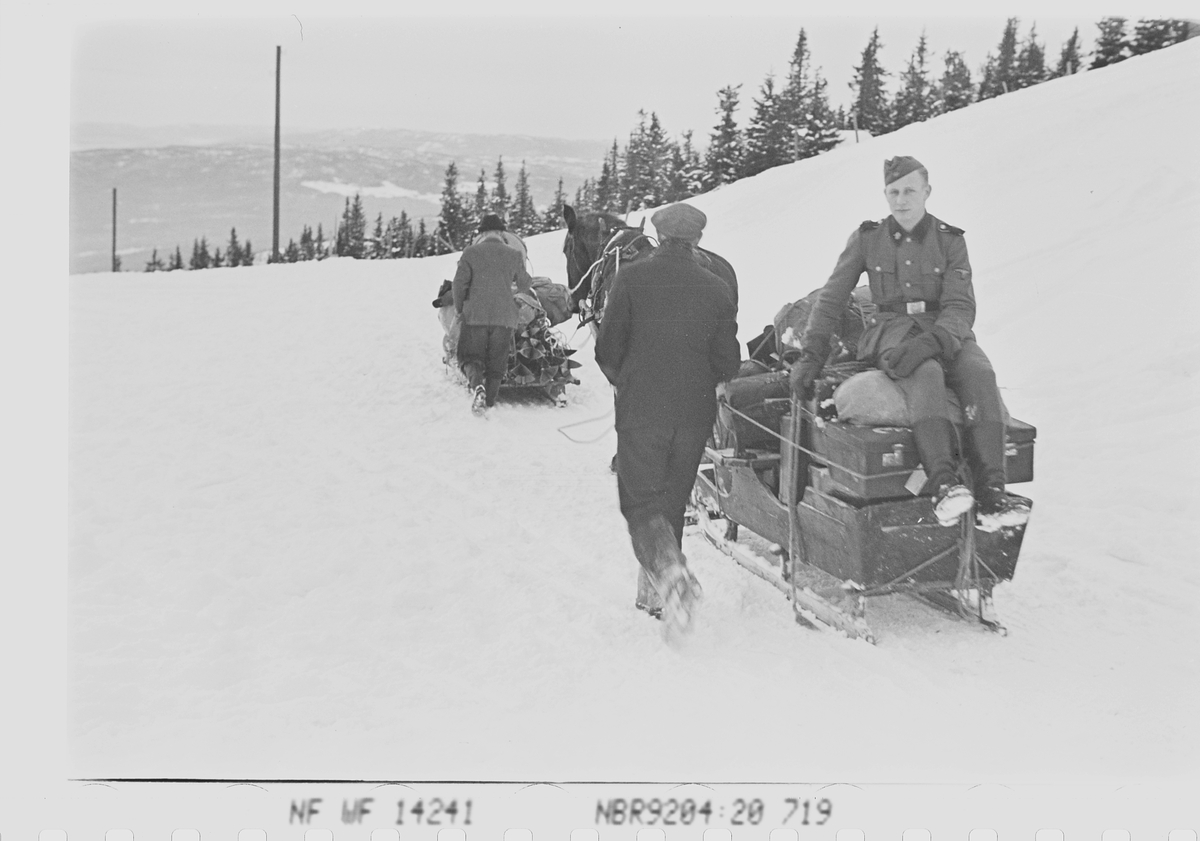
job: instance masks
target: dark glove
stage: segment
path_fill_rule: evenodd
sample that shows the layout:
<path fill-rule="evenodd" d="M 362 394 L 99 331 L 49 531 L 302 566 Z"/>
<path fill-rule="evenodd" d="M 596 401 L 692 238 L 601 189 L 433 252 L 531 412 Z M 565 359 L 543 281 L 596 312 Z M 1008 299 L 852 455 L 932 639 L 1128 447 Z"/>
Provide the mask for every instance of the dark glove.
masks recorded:
<path fill-rule="evenodd" d="M 814 336 L 808 338 L 805 342 L 805 346 L 798 361 L 790 369 L 789 377 L 792 393 L 804 397 L 810 393 L 814 382 L 819 375 L 829 354 L 829 341 L 826 337 Z"/>
<path fill-rule="evenodd" d="M 885 351 L 880 356 L 881 367 L 893 379 L 908 377 L 926 360 L 942 356 L 952 343 L 951 336 L 942 328 L 936 326 L 929 331 L 904 341 L 895 347 Z"/>

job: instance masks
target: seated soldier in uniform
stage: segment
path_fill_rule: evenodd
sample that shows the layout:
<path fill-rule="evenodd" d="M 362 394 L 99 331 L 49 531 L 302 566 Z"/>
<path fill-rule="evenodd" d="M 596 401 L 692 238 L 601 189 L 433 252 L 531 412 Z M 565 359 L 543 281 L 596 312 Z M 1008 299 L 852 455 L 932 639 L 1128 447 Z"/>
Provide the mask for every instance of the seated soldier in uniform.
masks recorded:
<path fill-rule="evenodd" d="M 993 367 L 974 337 L 975 300 L 964 232 L 926 213 L 925 205 L 931 191 L 926 168 L 913 157 L 901 156 L 884 162 L 885 195 L 891 214 L 882 221 L 866 221 L 853 233 L 810 314 L 801 356 L 791 370 L 792 390 L 802 394 L 809 392 L 829 356 L 829 340 L 862 273 L 867 272 L 876 311 L 859 341 L 858 358 L 876 365 L 893 378 L 905 393 L 914 422 L 912 427 L 918 453 L 928 478 L 924 490 L 932 491 L 936 515 L 943 526 L 952 526 L 974 505 L 979 515 L 1021 519 L 1029 511 L 1005 490 L 1005 422 Z M 951 420 L 947 386 L 958 395 L 963 409 L 965 455 L 972 470 L 974 488 L 967 488 L 958 477 L 953 453 L 956 431 Z"/>

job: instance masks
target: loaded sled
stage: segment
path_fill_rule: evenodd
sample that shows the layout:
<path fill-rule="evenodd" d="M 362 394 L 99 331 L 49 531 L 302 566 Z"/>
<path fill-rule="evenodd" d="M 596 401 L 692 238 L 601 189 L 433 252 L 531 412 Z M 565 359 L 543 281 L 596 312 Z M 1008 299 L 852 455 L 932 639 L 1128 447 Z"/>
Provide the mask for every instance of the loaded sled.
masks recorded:
<path fill-rule="evenodd" d="M 911 430 L 905 426 L 852 423 L 838 416 L 835 391 L 854 376 L 869 377 L 873 374 L 858 362 L 828 363 L 811 399 L 789 396 L 787 370 L 762 370 L 731 381 L 694 487 L 692 512 L 705 537 L 716 547 L 790 598 L 798 623 L 837 629 L 849 636 L 875 641 L 866 615 L 869 598 L 900 592 L 1001 634 L 1007 632 L 994 614 L 992 596 L 995 585 L 1013 578 L 1028 515 L 1010 519 L 977 518 L 972 510 L 951 527 L 939 525 L 930 496 L 920 494 L 925 483 Z M 1034 427 L 1010 418 L 1007 425 L 1006 466 L 1008 486 L 1033 480 Z M 788 351 L 782 341 L 776 345 L 780 358 Z M 1014 497 L 1030 508 L 1029 499 Z"/>
<path fill-rule="evenodd" d="M 570 317 L 567 288 L 544 277 L 532 277 L 532 295 L 514 291 L 519 322 L 509 354 L 506 372 L 501 384 L 501 390 L 536 389 L 560 406 L 566 405 L 566 386 L 580 384 L 571 372 L 581 364 L 569 357 L 575 353 L 554 327 Z M 433 303 L 444 331 L 443 344 L 443 361 L 452 377 L 465 383 L 457 358 L 458 341 L 462 322 L 454 308 L 451 281 L 444 280 Z M 524 244 L 515 235 L 505 232 L 504 236 L 509 245 L 524 252 Z"/>

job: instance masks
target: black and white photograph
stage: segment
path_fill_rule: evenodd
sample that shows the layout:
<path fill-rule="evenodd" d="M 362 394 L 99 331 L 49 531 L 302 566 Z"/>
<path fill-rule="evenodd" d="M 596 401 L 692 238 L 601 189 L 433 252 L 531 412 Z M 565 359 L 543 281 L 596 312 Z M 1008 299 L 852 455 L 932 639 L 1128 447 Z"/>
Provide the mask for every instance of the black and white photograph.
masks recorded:
<path fill-rule="evenodd" d="M 969 14 L 940 7 L 523 6 L 287 7 L 249 4 L 172 10 L 104 4 L 49 25 L 60 69 L 47 129 L 57 214 L 35 223 L 15 187 L 9 222 L 49 228 L 4 287 L 14 292 L 8 364 L 20 372 L 10 445 L 33 433 L 53 462 L 21 456 L 12 481 L 13 566 L 41 565 L 32 588 L 14 571 L 6 649 L 35 671 L 44 621 L 56 775 L 69 780 L 256 780 L 1073 786 L 1194 791 L 1200 776 L 1200 491 L 1196 233 L 1200 218 L 1200 10 L 1001 6 Z M 1200 830 L 1194 805 L 1180 801 L 1154 830 Z M 34 103 L 16 74 L 37 72 L 8 61 L 7 100 Z M 752 824 L 781 827 L 793 817 L 771 800 Z M 52 326 L 29 345 L 24 301 Z M 593 809 L 580 827 L 613 818 Z"/>

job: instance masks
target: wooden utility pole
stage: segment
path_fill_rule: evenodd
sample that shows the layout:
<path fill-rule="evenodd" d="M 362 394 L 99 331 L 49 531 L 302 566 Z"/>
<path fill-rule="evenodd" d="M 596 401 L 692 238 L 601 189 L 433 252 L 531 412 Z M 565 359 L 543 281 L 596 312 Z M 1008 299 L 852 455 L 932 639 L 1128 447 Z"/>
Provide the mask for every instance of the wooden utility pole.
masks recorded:
<path fill-rule="evenodd" d="M 280 96 L 281 46 L 277 45 L 276 60 L 275 124 L 274 141 L 274 177 L 273 210 L 272 262 L 280 261 L 279 246 L 280 209 Z"/>
<path fill-rule="evenodd" d="M 117 188 L 112 188 L 112 235 L 111 258 L 111 271 L 116 272 L 120 271 L 119 263 L 116 251 L 117 245 Z"/>

